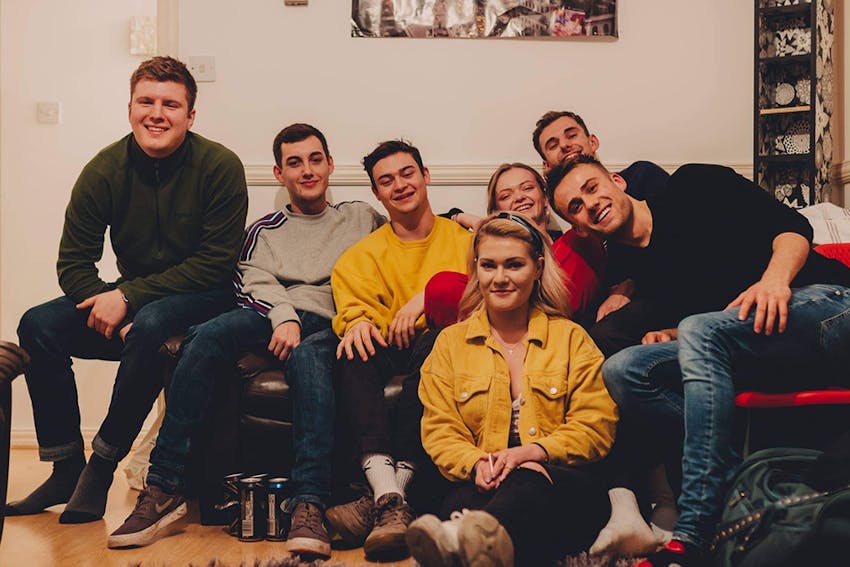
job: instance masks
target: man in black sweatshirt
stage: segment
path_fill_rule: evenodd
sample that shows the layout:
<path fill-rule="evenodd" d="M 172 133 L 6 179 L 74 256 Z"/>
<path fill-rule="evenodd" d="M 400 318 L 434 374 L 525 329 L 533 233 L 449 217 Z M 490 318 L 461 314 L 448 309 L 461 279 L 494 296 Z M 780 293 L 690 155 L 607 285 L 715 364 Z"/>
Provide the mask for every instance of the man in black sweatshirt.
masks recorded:
<path fill-rule="evenodd" d="M 680 514 L 671 542 L 640 567 L 692 566 L 707 564 L 705 552 L 727 488 L 740 460 L 732 439 L 736 388 L 746 378 L 748 384 L 774 389 L 825 386 L 827 381 L 845 376 L 850 356 L 850 269 L 811 250 L 812 230 L 806 219 L 727 167 L 690 164 L 676 170 L 663 193 L 642 203 L 626 195 L 624 178 L 607 171 L 597 160 L 583 156 L 550 170 L 548 181 L 553 207 L 579 231 L 595 234 L 620 244 L 610 255 L 610 267 L 633 279 L 642 294 L 663 305 L 678 326 L 646 333 L 642 344 L 625 349 L 605 362 L 602 375 L 626 422 L 646 426 L 646 438 L 668 447 L 645 446 L 646 452 L 676 452 L 684 429 Z"/>

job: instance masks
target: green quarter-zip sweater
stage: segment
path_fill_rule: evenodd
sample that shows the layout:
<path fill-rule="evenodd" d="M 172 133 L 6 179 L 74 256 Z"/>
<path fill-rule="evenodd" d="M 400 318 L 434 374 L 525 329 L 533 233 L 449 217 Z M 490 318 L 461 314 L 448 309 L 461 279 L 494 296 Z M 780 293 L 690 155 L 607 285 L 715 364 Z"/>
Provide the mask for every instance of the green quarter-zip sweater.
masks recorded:
<path fill-rule="evenodd" d="M 120 275 L 117 286 L 125 295 L 133 313 L 149 302 L 171 295 L 196 292 L 229 285 L 241 243 L 247 211 L 247 192 L 244 168 L 236 154 L 219 144 L 189 131 L 183 143 L 171 156 L 160 159 L 151 158 L 144 153 L 131 134 L 103 149 L 84 168 L 73 189 L 66 213 L 57 266 L 60 287 L 66 295 L 78 302 L 114 287 L 99 276 L 96 264 L 102 257 L 105 231 L 107 226 Z"/>

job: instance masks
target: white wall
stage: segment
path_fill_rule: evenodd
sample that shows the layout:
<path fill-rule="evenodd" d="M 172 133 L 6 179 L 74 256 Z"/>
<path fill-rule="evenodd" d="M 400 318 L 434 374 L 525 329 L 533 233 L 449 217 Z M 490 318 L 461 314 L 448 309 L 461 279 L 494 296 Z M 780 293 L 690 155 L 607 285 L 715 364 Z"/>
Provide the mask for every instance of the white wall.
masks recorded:
<path fill-rule="evenodd" d="M 471 211 L 483 211 L 483 190 L 445 181 L 451 171 L 489 171 L 489 166 L 511 159 L 539 163 L 529 141 L 534 122 L 547 109 L 572 109 L 582 114 L 602 142 L 600 157 L 613 166 L 643 158 L 670 166 L 690 161 L 720 162 L 746 169 L 751 163 L 752 139 L 753 3 L 736 0 L 685 3 L 680 0 L 620 0 L 620 39 L 607 42 L 580 41 L 368 40 L 349 37 L 350 2 L 339 0 L 312 0 L 307 8 L 285 7 L 281 1 L 170 0 L 178 3 L 179 56 L 215 55 L 218 81 L 200 84 L 195 130 L 232 147 L 242 158 L 256 187 L 251 188 L 252 217 L 279 203 L 281 192 L 268 185 L 272 137 L 282 126 L 295 121 L 312 122 L 326 132 L 343 186 L 333 188 L 335 198 L 371 198 L 358 167 L 359 159 L 383 138 L 405 136 L 419 146 L 438 178 L 431 200 L 442 211 L 457 203 Z M 14 341 L 17 321 L 28 307 L 59 294 L 54 267 L 64 208 L 78 171 L 93 154 L 128 131 L 126 108 L 129 74 L 142 58 L 128 56 L 128 22 L 131 15 L 153 15 L 156 0 L 82 0 L 70 3 L 59 0 L 0 0 L 0 296 L 0 337 Z M 84 431 L 96 430 L 108 404 L 114 367 L 100 363 L 78 363 L 77 367 Z M 14 427 L 20 439 L 32 431 L 31 412 L 22 378 L 15 383 Z M 62 101 L 65 117 L 58 127 L 35 124 L 36 101 Z"/>
<path fill-rule="evenodd" d="M 156 15 L 156 0 L 81 0 L 75 3 L 58 0 L 1 0 L 0 5 L 0 193 L 0 313 L 3 339 L 17 342 L 15 331 L 18 319 L 28 307 L 60 295 L 55 268 L 64 210 L 73 184 L 82 166 L 101 148 L 129 131 L 127 120 L 129 76 L 143 58 L 129 56 L 129 23 L 131 15 Z M 90 436 L 104 416 L 110 399 L 114 364 L 82 361 L 75 364 L 84 430 Z M 30 405 L 23 377 L 14 382 L 13 436 L 34 439 Z M 61 125 L 36 124 L 36 101 L 60 101 L 64 107 Z M 107 274 L 118 276 L 113 262 L 103 262 Z"/>
<path fill-rule="evenodd" d="M 349 1 L 313 0 L 308 7 L 284 7 L 281 2 L 249 2 L 241 4 L 236 18 L 230 2 L 220 0 L 180 0 L 179 56 L 215 55 L 218 81 L 203 84 L 196 128 L 231 145 L 247 164 L 271 164 L 270 140 L 281 127 L 293 121 L 308 121 L 325 130 L 337 164 L 355 165 L 380 140 L 402 136 L 419 145 L 427 164 L 490 164 L 518 160 L 539 163 L 529 140 L 536 119 L 549 108 L 578 110 L 602 140 L 601 159 L 617 165 L 645 157 L 666 165 L 695 160 L 750 165 L 752 146 L 752 6 L 739 0 L 684 2 L 677 0 L 621 0 L 620 37 L 617 41 L 584 41 L 351 39 Z M 445 188 L 447 203 L 467 202 L 467 194 Z M 431 199 L 442 204 L 441 194 Z"/>

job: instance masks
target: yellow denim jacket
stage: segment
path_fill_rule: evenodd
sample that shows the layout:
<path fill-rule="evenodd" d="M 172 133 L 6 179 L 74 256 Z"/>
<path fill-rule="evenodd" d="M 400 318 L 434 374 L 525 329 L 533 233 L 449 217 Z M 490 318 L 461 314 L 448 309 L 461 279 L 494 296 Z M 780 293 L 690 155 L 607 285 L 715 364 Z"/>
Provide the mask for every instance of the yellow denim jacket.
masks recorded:
<path fill-rule="evenodd" d="M 499 345 L 492 335 L 486 311 L 480 308 L 466 320 L 444 329 L 436 340 L 433 350 L 421 368 L 419 395 L 424 407 L 421 429 L 423 446 L 444 476 L 451 480 L 471 480 L 476 462 L 483 456 L 507 448 L 511 416 L 510 379 L 508 365 Z M 600 460 L 608 454 L 614 441 L 618 411 L 602 380 L 601 367 L 604 357 L 580 325 L 566 319 L 551 317 L 534 308 L 530 316 L 526 343 L 527 352 L 523 369 L 522 400 L 519 412 L 519 433 L 523 445 L 537 443 L 546 451 L 551 463 L 569 465 L 588 463 Z"/>

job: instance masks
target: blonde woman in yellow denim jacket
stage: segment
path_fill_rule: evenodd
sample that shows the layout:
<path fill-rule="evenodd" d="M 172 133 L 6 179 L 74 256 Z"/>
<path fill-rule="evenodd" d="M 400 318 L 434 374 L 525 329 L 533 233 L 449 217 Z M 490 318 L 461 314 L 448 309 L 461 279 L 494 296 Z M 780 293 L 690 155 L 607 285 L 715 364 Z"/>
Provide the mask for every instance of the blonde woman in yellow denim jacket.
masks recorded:
<path fill-rule="evenodd" d="M 548 242 L 534 225 L 519 214 L 501 213 L 483 222 L 474 238 L 469 270 L 470 280 L 461 303 L 461 312 L 471 312 L 468 318 L 442 331 L 421 371 L 419 394 L 423 403 L 422 444 L 443 476 L 450 482 L 441 515 L 454 517 L 446 522 L 429 515 L 416 520 L 406 533 L 410 551 L 423 567 L 449 566 L 457 560 L 463 565 L 489 566 L 540 565 L 588 547 L 610 514 L 605 477 L 595 464 L 605 458 L 613 445 L 618 411 L 604 386 L 600 372 L 603 356 L 580 326 L 563 317 L 569 302 Z"/>

